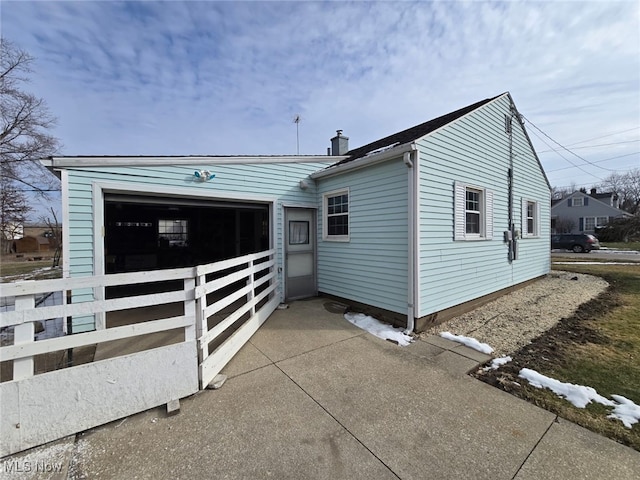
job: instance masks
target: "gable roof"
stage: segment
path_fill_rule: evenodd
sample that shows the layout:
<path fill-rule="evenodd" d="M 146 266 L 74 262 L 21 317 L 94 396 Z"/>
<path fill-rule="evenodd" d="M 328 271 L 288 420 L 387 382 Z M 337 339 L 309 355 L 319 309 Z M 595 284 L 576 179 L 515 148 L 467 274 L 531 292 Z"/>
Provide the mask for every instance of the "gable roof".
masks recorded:
<path fill-rule="evenodd" d="M 503 94 L 480 101 L 423 123 L 388 136 L 365 145 L 349 151 L 345 154 L 348 158 L 341 160 L 331 166 L 337 166 L 361 158 L 370 154 L 384 149 L 414 141 L 448 124 L 473 111 L 503 95 Z"/>
<path fill-rule="evenodd" d="M 602 200 L 610 197 L 613 193 L 609 193 L 605 197 L 603 193 L 596 196 L 578 190 L 573 192 L 569 195 L 560 199 L 552 200 L 551 205 L 552 210 L 561 205 L 569 199 L 573 199 L 579 197 L 590 199 L 595 201 L 616 212 L 619 212 L 620 215 L 628 216 L 632 216 L 632 214 L 626 211 L 616 207 L 612 206 L 606 202 Z M 589 209 L 589 206 L 585 207 Z"/>

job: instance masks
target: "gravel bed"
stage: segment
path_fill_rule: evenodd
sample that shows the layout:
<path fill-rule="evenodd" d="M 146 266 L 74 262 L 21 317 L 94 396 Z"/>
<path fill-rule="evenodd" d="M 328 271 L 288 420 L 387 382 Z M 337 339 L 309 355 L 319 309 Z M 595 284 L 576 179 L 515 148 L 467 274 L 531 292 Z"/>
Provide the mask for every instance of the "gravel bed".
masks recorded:
<path fill-rule="evenodd" d="M 608 283 L 600 277 L 563 271 L 554 271 L 538 281 L 497 299 L 472 311 L 430 328 L 420 334 L 422 336 L 436 335 L 445 331 L 474 338 L 491 346 L 494 350 L 493 355 L 497 357 L 509 354 L 530 343 L 530 341 L 552 327 L 562 318 L 570 317 L 580 305 L 596 297 L 608 288 Z"/>

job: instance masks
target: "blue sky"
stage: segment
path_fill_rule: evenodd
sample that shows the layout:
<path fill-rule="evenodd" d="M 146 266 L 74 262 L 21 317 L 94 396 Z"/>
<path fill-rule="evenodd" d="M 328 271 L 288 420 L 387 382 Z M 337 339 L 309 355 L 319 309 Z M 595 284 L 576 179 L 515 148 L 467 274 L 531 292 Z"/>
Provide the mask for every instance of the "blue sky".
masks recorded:
<path fill-rule="evenodd" d="M 45 99 L 59 123 L 54 132 L 63 144 L 62 155 L 289 154 L 296 152 L 295 114 L 300 114 L 300 154 L 324 154 L 336 129 L 343 129 L 353 148 L 480 100 L 510 90 L 520 112 L 537 127 L 582 158 L 561 150 L 564 159 L 539 139 L 559 148 L 529 124 L 528 129 L 552 186 L 592 186 L 611 173 L 640 166 L 640 5 L 637 1 L 455 2 L 281 2 L 143 1 L 134 2 L 36 1 L 2 1 L 0 15 L 2 35 L 37 58 L 28 90 Z"/>

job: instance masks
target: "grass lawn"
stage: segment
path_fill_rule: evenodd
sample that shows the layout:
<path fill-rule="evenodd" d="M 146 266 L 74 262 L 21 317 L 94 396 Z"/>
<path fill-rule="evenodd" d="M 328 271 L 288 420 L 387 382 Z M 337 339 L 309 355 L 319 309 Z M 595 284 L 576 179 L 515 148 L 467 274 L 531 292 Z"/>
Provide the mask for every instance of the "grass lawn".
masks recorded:
<path fill-rule="evenodd" d="M 55 278 L 62 278 L 62 270 L 60 267 L 53 269 L 51 268 L 53 263 L 51 258 L 35 261 L 27 261 L 22 259 L 18 260 L 4 257 L 0 263 L 0 283 L 5 282 L 14 282 L 24 280 L 33 280 Z"/>
<path fill-rule="evenodd" d="M 607 418 L 611 408 L 592 403 L 583 409 L 576 408 L 566 400 L 558 397 L 548 390 L 534 388 L 517 376 L 521 368 L 531 368 L 545 375 L 564 382 L 593 387 L 601 395 L 610 398 L 611 394 L 622 395 L 640 406 L 640 264 L 634 265 L 562 265 L 561 269 L 582 273 L 597 275 L 606 279 L 610 285 L 609 289 L 597 298 L 580 307 L 573 318 L 564 319 L 556 326 L 513 355 L 514 360 L 487 381 L 585 427 L 616 440 L 640 451 L 640 423 L 634 424 L 632 429 L 627 429 L 620 421 Z"/>
<path fill-rule="evenodd" d="M 563 364 L 554 366 L 550 375 L 561 380 L 593 387 L 602 395 L 609 397 L 613 394 L 622 395 L 640 406 L 640 266 L 578 266 L 564 265 L 573 271 L 598 275 L 603 277 L 612 285 L 612 304 L 608 312 L 587 320 L 586 324 L 601 336 L 601 341 L 582 344 L 569 344 L 565 352 Z M 613 422 L 605 417 L 609 410 L 599 405 L 590 405 L 584 410 L 570 408 L 571 412 L 566 412 L 567 417 L 608 436 L 621 440 L 627 440 L 635 449 L 640 450 L 640 424 L 635 424 L 632 430 L 625 429 L 620 422 Z"/>
<path fill-rule="evenodd" d="M 622 242 L 602 242 L 600 246 L 606 247 L 610 249 L 621 250 L 633 250 L 640 251 L 640 242 L 630 242 L 626 243 Z"/>

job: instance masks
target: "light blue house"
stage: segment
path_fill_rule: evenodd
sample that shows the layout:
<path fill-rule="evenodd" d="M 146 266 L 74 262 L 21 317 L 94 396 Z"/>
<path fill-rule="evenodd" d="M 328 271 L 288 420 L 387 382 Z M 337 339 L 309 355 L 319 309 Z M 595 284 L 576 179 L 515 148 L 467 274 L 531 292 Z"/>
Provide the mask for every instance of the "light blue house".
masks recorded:
<path fill-rule="evenodd" d="M 368 309 L 411 330 L 439 321 L 523 283 L 545 275 L 550 270 L 550 186 L 509 93 L 503 93 L 356 149 L 348 150 L 348 139 L 339 132 L 332 140 L 332 156 L 54 157 L 44 162 L 60 174 L 63 187 L 64 245 L 64 272 L 71 277 L 190 266 L 274 248 L 279 282 L 276 294 L 282 302 L 322 294 L 336 297 L 358 308 Z M 95 328 L 95 319 L 90 317 L 73 325 L 76 332 Z"/>

